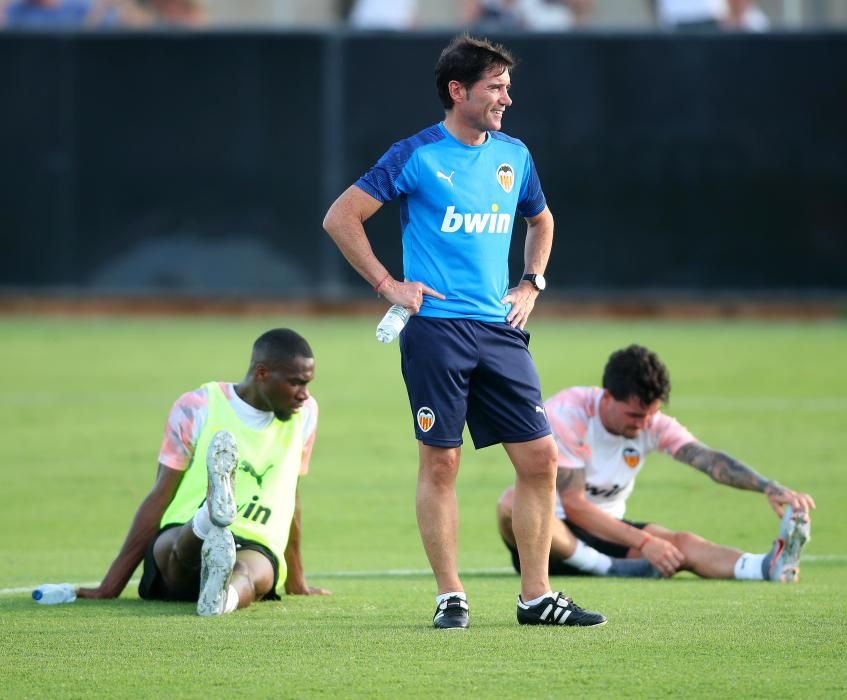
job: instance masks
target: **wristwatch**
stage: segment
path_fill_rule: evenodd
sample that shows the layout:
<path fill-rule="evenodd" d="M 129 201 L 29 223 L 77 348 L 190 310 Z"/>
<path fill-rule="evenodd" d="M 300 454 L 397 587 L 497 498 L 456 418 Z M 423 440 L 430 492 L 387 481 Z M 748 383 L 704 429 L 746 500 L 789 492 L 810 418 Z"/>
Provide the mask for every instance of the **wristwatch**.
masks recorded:
<path fill-rule="evenodd" d="M 530 282 L 539 292 L 543 291 L 546 287 L 546 282 L 545 277 L 541 274 L 528 273 L 528 274 L 523 275 L 522 280 L 526 280 Z"/>

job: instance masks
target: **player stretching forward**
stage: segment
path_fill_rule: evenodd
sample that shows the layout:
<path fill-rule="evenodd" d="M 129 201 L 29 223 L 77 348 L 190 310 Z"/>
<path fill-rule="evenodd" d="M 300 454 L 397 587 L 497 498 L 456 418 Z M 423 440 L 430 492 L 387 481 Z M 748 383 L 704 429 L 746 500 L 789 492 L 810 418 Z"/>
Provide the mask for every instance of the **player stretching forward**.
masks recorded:
<path fill-rule="evenodd" d="M 810 536 L 809 509 L 816 507 L 811 495 L 795 492 L 763 476 L 728 455 L 701 445 L 683 425 L 660 412 L 660 403 L 668 401 L 670 390 L 669 373 L 656 354 L 636 344 L 612 354 L 603 373 L 603 388 L 575 387 L 562 391 L 544 404 L 558 445 L 557 507 L 550 563 L 550 574 L 573 574 L 586 573 L 618 575 L 609 557 L 645 558 L 665 577 L 685 569 L 705 578 L 729 578 L 797 582 L 800 553 Z M 781 520 L 779 535 L 767 554 L 752 554 L 710 542 L 691 532 L 674 532 L 654 523 L 637 523 L 623 520 L 628 499 L 649 451 L 662 451 L 727 485 L 764 493 Z M 498 503 L 498 524 L 502 538 L 512 552 L 514 566 L 520 571 L 511 527 L 513 488 L 506 489 Z M 649 569 L 640 575 L 655 575 Z"/>
<path fill-rule="evenodd" d="M 556 448 L 543 410 L 539 379 L 528 349 L 529 335 L 522 330 L 545 283 L 543 277 L 552 243 L 554 225 L 530 154 L 524 143 L 500 133 L 504 113 L 512 105 L 510 71 L 515 63 L 508 51 L 487 41 L 459 35 L 444 49 L 435 67 L 436 87 L 446 114 L 443 121 L 395 144 L 371 169 L 333 203 L 323 224 L 351 265 L 391 303 L 403 305 L 415 314 L 400 337 L 401 360 L 419 447 L 417 514 L 420 535 L 439 587 L 433 625 L 438 628 L 464 629 L 469 626 L 468 605 L 457 567 L 458 506 L 455 490 L 464 424 L 468 427 L 476 448 L 502 443 L 516 471 L 514 533 L 523 566 L 517 610 L 518 623 L 593 626 L 605 623 L 605 616 L 579 608 L 568 598 L 551 591 L 547 571 L 555 490 Z M 394 279 L 374 254 L 362 224 L 391 199 L 400 200 L 404 263 L 403 280 Z M 515 214 L 527 221 L 524 276 L 509 290 L 508 255 Z"/>

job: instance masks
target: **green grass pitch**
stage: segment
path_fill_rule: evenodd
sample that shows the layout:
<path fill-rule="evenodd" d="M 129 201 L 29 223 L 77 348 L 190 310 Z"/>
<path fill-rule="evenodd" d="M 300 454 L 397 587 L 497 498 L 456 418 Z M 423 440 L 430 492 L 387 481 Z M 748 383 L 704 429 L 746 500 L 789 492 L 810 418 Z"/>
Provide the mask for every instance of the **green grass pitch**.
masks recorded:
<path fill-rule="evenodd" d="M 847 697 L 847 543 L 845 441 L 847 434 L 847 322 L 694 322 L 533 320 L 531 345 L 547 396 L 567 385 L 597 383 L 608 353 L 633 341 L 655 348 L 671 368 L 673 388 L 669 410 L 700 438 L 818 500 L 799 586 L 701 580 L 684 573 L 669 581 L 631 581 L 589 578 L 553 579 L 553 585 L 610 617 L 608 626 L 589 630 L 520 628 L 514 620 L 518 582 L 495 530 L 494 503 L 513 475 L 502 448 L 465 449 L 458 487 L 461 511 L 460 562 L 473 616 L 468 632 L 433 631 L 434 585 L 419 541 L 414 514 L 416 451 L 396 345 L 382 346 L 373 339 L 376 318 L 0 318 L 0 414 L 3 479 L 0 556 L 0 698 L 35 698 L 570 697 Z M 135 508 L 152 484 L 165 416 L 175 397 L 209 379 L 240 380 L 253 338 L 271 326 L 293 326 L 311 341 L 318 363 L 313 388 L 322 411 L 311 473 L 302 485 L 305 565 L 311 582 L 332 589 L 330 598 L 288 598 L 217 619 L 197 619 L 191 605 L 142 603 L 132 584 L 119 600 L 50 607 L 33 604 L 27 590 L 42 581 L 98 581 L 120 546 Z M 758 553 L 769 547 L 778 525 L 763 496 L 725 488 L 665 457 L 653 455 L 636 488 L 628 514 Z"/>

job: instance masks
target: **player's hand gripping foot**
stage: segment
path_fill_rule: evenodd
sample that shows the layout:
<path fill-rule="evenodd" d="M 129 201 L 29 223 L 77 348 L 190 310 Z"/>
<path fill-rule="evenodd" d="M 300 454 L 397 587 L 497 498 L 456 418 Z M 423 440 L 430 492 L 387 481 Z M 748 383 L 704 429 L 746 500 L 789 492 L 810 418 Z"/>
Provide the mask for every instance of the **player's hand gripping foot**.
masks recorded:
<path fill-rule="evenodd" d="M 441 629 L 467 629 L 469 626 L 469 608 L 466 601 L 456 596 L 453 596 L 438 604 L 433 620 L 433 627 Z"/>
<path fill-rule="evenodd" d="M 772 581 L 791 583 L 799 582 L 799 562 L 802 549 L 810 539 L 810 521 L 808 512 L 804 511 L 794 512 L 789 504 L 785 509 L 778 536 L 768 558 L 770 559 L 766 578 Z"/>
<path fill-rule="evenodd" d="M 527 606 L 519 596 L 517 606 L 517 619 L 520 624 L 533 625 L 556 625 L 590 627 L 605 625 L 608 619 L 600 613 L 583 609 L 574 603 L 571 598 L 563 596 L 560 592 L 556 592 L 532 606 Z"/>
<path fill-rule="evenodd" d="M 201 616 L 211 616 L 222 615 L 225 611 L 230 579 L 236 556 L 236 549 L 232 533 L 226 528 L 211 526 L 201 549 L 201 568 L 200 591 L 197 604 L 197 613 Z"/>
<path fill-rule="evenodd" d="M 238 462 L 238 454 L 236 442 L 232 434 L 223 430 L 217 432 L 213 437 L 208 448 L 207 457 L 208 488 L 207 497 L 210 518 L 213 524 L 220 527 L 226 527 L 234 521 L 236 516 L 235 481 L 235 475 Z"/>

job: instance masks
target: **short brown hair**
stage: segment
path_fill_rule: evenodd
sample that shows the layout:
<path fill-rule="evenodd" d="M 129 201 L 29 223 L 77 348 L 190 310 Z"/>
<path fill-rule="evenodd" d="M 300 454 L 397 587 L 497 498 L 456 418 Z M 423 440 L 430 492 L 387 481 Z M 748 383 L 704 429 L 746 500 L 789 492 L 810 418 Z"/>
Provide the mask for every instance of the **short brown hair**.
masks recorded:
<path fill-rule="evenodd" d="M 626 348 L 615 352 L 610 357 L 603 372 L 603 388 L 607 389 L 615 400 L 626 401 L 632 397 L 638 397 L 646 407 L 658 399 L 664 403 L 668 401 L 671 387 L 669 375 L 667 368 L 655 353 L 642 346 L 634 344 Z"/>
<path fill-rule="evenodd" d="M 442 52 L 435 66 L 436 85 L 439 97 L 445 109 L 450 110 L 453 106 L 453 101 L 449 93 L 449 83 L 454 80 L 468 88 L 484 76 L 491 68 L 500 69 L 500 74 L 514 67 L 516 62 L 511 53 L 502 45 L 493 43 L 487 39 L 475 38 L 466 33 L 454 37 L 450 43 Z"/>

